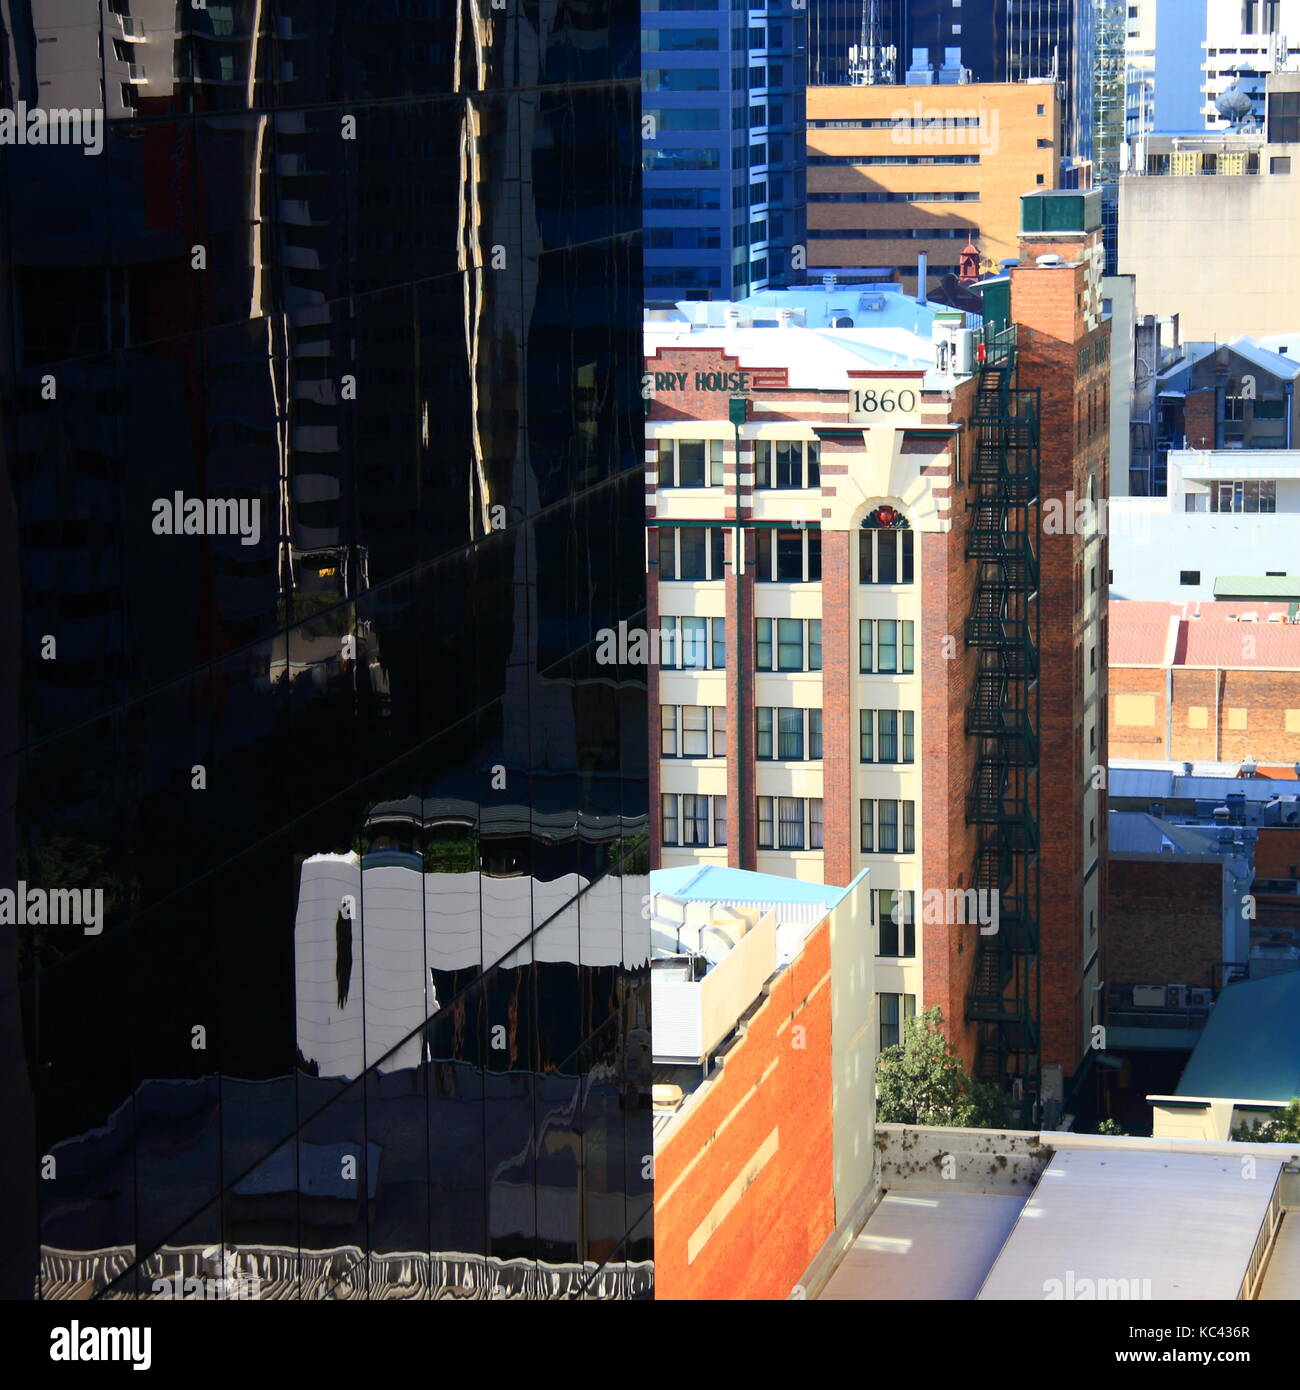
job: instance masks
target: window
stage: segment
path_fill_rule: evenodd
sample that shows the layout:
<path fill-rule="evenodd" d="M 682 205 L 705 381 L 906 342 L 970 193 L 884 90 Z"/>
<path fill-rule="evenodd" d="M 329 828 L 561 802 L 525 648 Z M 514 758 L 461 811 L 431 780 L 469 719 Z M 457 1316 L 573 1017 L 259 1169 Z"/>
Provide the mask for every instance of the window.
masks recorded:
<path fill-rule="evenodd" d="M 707 249 L 721 249 L 722 233 L 717 227 L 651 227 L 645 231 L 646 246 L 655 249 L 680 249 L 684 250 Z"/>
<path fill-rule="evenodd" d="M 882 800 L 863 799 L 860 803 L 861 850 L 865 853 L 898 853 L 909 854 L 915 852 L 915 805 L 913 801 Z"/>
<path fill-rule="evenodd" d="M 716 68 L 691 68 L 687 69 L 663 68 L 650 68 L 643 71 L 643 83 L 645 91 L 719 91 L 720 70 Z"/>
<path fill-rule="evenodd" d="M 670 170 L 716 170 L 720 168 L 720 153 L 716 148 L 700 147 L 695 148 L 646 146 L 642 153 L 643 171 Z"/>
<path fill-rule="evenodd" d="M 1265 480 L 1245 480 L 1223 481 L 1211 485 L 1210 498 L 1210 511 L 1215 512 L 1258 513 L 1276 513 L 1276 480 Z M 1259 415 L 1257 402 L 1256 411 L 1257 419 Z"/>
<path fill-rule="evenodd" d="M 761 618 L 756 620 L 756 661 L 758 669 L 770 671 L 821 671 L 821 620 L 779 619 Z"/>
<path fill-rule="evenodd" d="M 864 584 L 912 585 L 914 577 L 914 533 L 910 530 L 863 529 L 859 533 L 859 583 Z"/>
<path fill-rule="evenodd" d="M 1179 578 L 1180 585 L 1188 586 L 1190 585 L 1195 586 L 1201 583 L 1201 571 L 1181 570 Z"/>
<path fill-rule="evenodd" d="M 905 1022 L 915 1016 L 915 996 L 908 994 L 877 994 L 880 1023 L 880 1050 L 901 1044 L 902 1027 Z"/>
<path fill-rule="evenodd" d="M 726 711 L 724 706 L 683 706 L 661 705 L 661 755 L 670 758 L 687 758 L 726 757 Z"/>
<path fill-rule="evenodd" d="M 756 711 L 756 757 L 760 760 L 794 761 L 817 760 L 822 757 L 822 711 L 797 708 L 758 707 Z"/>
<path fill-rule="evenodd" d="M 642 31 L 642 48 L 647 51 L 677 52 L 690 51 L 719 51 L 719 37 L 716 28 L 671 28 L 667 29 L 648 29 Z"/>
<path fill-rule="evenodd" d="M 911 890 L 880 889 L 875 891 L 876 918 L 878 925 L 878 952 L 879 956 L 910 958 L 916 956 L 914 896 Z"/>
<path fill-rule="evenodd" d="M 719 129 L 720 114 L 716 108 L 659 108 L 645 107 L 644 115 L 652 119 L 657 129 L 664 132 L 685 131 L 715 131 Z"/>
<path fill-rule="evenodd" d="M 1287 156 L 1275 156 L 1270 158 L 1270 173 L 1274 175 L 1289 175 L 1291 172 L 1291 157 Z"/>
<path fill-rule="evenodd" d="M 862 619 L 860 623 L 860 672 L 866 674 L 914 674 L 914 622 L 910 620 L 880 619 Z"/>
<path fill-rule="evenodd" d="M 660 661 L 661 668 L 686 670 L 723 669 L 725 665 L 725 620 L 720 618 L 661 616 L 659 629 Z"/>
<path fill-rule="evenodd" d="M 726 798 L 722 796 L 709 796 L 673 793 L 661 795 L 661 843 L 666 847 L 696 847 L 721 846 L 727 844 L 726 827 Z"/>
<path fill-rule="evenodd" d="M 720 188 L 688 187 L 646 189 L 644 195 L 646 208 L 658 210 L 718 210 L 722 206 Z"/>
<path fill-rule="evenodd" d="M 719 580 L 724 577 L 724 527 L 659 527 L 659 576 L 661 580 L 700 581 Z"/>
<path fill-rule="evenodd" d="M 860 762 L 867 763 L 909 764 L 914 762 L 914 711 L 875 710 L 863 709 L 860 713 Z"/>
<path fill-rule="evenodd" d="M 723 441 L 659 439 L 657 443 L 657 461 L 658 481 L 659 487 L 692 487 L 723 486 Z"/>
<path fill-rule="evenodd" d="M 756 578 L 759 582 L 819 582 L 821 578 L 821 529 L 805 528 L 764 529 L 757 531 L 756 544 L 757 565 Z"/>
<path fill-rule="evenodd" d="M 758 849 L 801 850 L 807 848 L 822 849 L 823 829 L 823 800 L 818 798 L 777 797 L 761 796 L 757 798 L 758 808 Z"/>
<path fill-rule="evenodd" d="M 756 440 L 754 446 L 755 472 L 755 487 L 760 488 L 791 489 L 819 487 L 819 441 L 784 441 Z"/>

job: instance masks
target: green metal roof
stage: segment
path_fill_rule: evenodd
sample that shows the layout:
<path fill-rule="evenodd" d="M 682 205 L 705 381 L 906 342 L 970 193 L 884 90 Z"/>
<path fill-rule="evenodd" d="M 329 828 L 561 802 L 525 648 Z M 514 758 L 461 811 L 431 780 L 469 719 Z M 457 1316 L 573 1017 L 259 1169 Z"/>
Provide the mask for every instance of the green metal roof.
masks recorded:
<path fill-rule="evenodd" d="M 1222 991 L 1174 1094 L 1182 1096 L 1288 1101 L 1300 1094 L 1300 970 L 1231 986 Z"/>
<path fill-rule="evenodd" d="M 1216 578 L 1214 585 L 1214 597 L 1238 596 L 1244 598 L 1273 599 L 1280 600 L 1300 598 L 1300 575 L 1276 577 L 1244 576 L 1221 576 Z"/>

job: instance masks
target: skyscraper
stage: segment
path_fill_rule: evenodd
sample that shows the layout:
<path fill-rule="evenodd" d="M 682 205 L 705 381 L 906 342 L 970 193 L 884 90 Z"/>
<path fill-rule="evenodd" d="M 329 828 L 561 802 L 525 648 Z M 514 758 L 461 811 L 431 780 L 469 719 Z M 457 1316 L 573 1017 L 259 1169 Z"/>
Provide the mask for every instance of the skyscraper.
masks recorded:
<path fill-rule="evenodd" d="M 9 1297 L 163 1296 L 196 1280 L 226 1297 L 640 1296 L 650 1290 L 647 928 L 642 916 L 647 788 L 644 672 L 597 663 L 601 631 L 643 614 L 637 13 L 631 5 L 458 13 L 434 0 L 387 7 L 335 0 L 188 6 L 121 0 L 73 20 L 54 0 L 0 0 L 4 220 L 0 238 L 0 612 L 6 635 L 0 674 L 0 1041 L 7 1133 L 0 1268 Z"/>
<path fill-rule="evenodd" d="M 644 88 L 642 151 L 645 184 L 646 290 L 654 300 L 726 298 L 786 283 L 803 242 L 804 216 L 803 130 L 807 24 L 804 10 L 771 6 L 766 14 L 666 0 L 651 0 L 643 6 L 642 69 Z"/>

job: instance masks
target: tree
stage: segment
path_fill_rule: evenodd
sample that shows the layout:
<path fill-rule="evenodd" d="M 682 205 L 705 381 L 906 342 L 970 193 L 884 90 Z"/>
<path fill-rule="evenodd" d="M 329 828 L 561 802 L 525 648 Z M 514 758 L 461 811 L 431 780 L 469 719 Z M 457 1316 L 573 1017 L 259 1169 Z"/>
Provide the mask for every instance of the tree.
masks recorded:
<path fill-rule="evenodd" d="M 941 1009 L 936 1007 L 904 1021 L 902 1041 L 882 1051 L 877 1062 L 877 1122 L 915 1125 L 996 1128 L 1006 1124 L 1006 1110 L 998 1087 L 972 1078 L 943 1033 Z"/>
<path fill-rule="evenodd" d="M 1300 1098 L 1293 1098 L 1285 1107 L 1264 1120 L 1255 1119 L 1250 1125 L 1243 1123 L 1232 1130 L 1231 1137 L 1234 1141 L 1291 1143 L 1300 1143 Z"/>
<path fill-rule="evenodd" d="M 1128 1136 L 1128 1131 L 1114 1119 L 1108 1118 L 1099 1122 L 1096 1132 L 1100 1135 L 1117 1136 Z"/>

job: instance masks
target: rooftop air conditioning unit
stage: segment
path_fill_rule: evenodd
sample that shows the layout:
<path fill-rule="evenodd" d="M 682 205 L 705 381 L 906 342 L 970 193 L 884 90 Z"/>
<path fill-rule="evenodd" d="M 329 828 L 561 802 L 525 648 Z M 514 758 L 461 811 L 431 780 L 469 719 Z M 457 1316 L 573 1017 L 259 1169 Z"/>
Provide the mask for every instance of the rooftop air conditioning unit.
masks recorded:
<path fill-rule="evenodd" d="M 1191 987 L 1188 992 L 1188 1001 L 1189 1007 L 1198 1008 L 1209 1007 L 1212 1002 L 1212 990 L 1206 987 Z"/>
<path fill-rule="evenodd" d="M 1251 612 L 1247 613 L 1242 613 L 1239 618 L 1239 621 L 1249 623 L 1257 622 L 1259 617 L 1258 612 Z"/>

